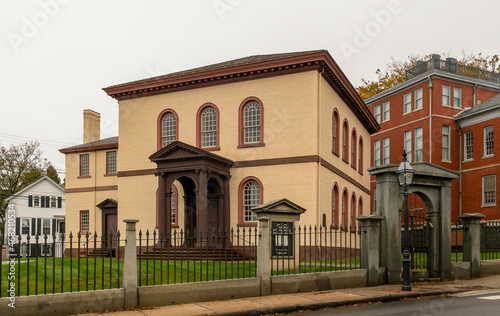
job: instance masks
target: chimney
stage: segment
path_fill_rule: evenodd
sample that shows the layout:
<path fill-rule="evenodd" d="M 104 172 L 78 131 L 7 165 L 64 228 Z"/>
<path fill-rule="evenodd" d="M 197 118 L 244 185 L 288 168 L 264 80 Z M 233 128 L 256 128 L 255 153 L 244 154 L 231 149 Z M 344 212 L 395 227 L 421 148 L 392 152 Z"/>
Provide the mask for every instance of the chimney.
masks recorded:
<path fill-rule="evenodd" d="M 83 110 L 83 143 L 88 143 L 100 140 L 100 114 L 96 112 L 89 109 Z"/>

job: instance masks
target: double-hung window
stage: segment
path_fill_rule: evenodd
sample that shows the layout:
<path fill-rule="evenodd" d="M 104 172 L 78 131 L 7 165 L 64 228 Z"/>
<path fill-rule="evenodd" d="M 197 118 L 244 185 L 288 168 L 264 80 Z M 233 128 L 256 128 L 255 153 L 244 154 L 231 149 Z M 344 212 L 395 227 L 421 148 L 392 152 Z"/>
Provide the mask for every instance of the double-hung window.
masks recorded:
<path fill-rule="evenodd" d="M 390 102 L 388 101 L 383 103 L 383 121 L 391 120 L 390 119 Z"/>
<path fill-rule="evenodd" d="M 415 106 L 414 110 L 419 109 L 423 107 L 423 88 L 418 88 L 420 89 L 415 90 Z"/>
<path fill-rule="evenodd" d="M 461 108 L 462 106 L 462 89 L 458 87 L 454 87 L 453 100 L 453 106 L 457 108 Z"/>
<path fill-rule="evenodd" d="M 404 133 L 404 150 L 406 153 L 408 162 L 412 162 L 412 158 L 411 160 L 412 154 L 412 133 L 411 131 L 407 131 L 405 132 Z"/>
<path fill-rule="evenodd" d="M 482 181 L 483 179 L 482 183 L 483 191 L 482 189 L 483 202 L 483 206 L 492 206 L 496 204 L 496 175 L 489 175 L 487 176 L 483 176 Z"/>
<path fill-rule="evenodd" d="M 415 130 L 415 162 L 419 162 L 423 160 L 423 128 L 421 127 L 416 129 Z"/>
<path fill-rule="evenodd" d="M 473 158 L 473 132 L 471 131 L 469 131 L 464 133 L 464 147 L 465 159 L 463 160 L 472 160 Z"/>
<path fill-rule="evenodd" d="M 390 138 L 388 137 L 383 139 L 383 164 L 389 164 L 390 162 Z"/>
<path fill-rule="evenodd" d="M 403 113 L 405 114 L 411 112 L 412 108 L 411 110 L 412 104 L 411 105 L 412 98 L 411 93 L 408 93 L 404 95 L 404 109 Z"/>
<path fill-rule="evenodd" d="M 374 141 L 374 166 L 379 166 L 380 164 L 380 140 L 376 140 L 378 141 Z"/>
<path fill-rule="evenodd" d="M 449 85 L 443 85 L 442 88 L 442 104 L 445 105 L 451 105 L 450 98 L 450 91 L 451 89 Z"/>
<path fill-rule="evenodd" d="M 490 126 L 484 127 L 484 155 L 485 157 L 492 156 L 494 152 L 494 147 L 493 149 L 494 144 L 493 131 L 493 127 L 492 125 Z"/>
<path fill-rule="evenodd" d="M 376 119 L 377 123 L 380 123 L 381 122 L 381 118 L 380 105 L 376 105 L 374 108 L 374 113 L 375 121 Z"/>
<path fill-rule="evenodd" d="M 80 155 L 80 176 L 88 176 L 89 174 L 89 154 L 84 154 Z"/>
<path fill-rule="evenodd" d="M 442 160 L 445 161 L 450 161 L 450 126 L 446 125 L 442 125 Z"/>
<path fill-rule="evenodd" d="M 21 224 L 21 234 L 29 234 L 30 222 L 30 220 L 28 219 L 23 218 Z"/>

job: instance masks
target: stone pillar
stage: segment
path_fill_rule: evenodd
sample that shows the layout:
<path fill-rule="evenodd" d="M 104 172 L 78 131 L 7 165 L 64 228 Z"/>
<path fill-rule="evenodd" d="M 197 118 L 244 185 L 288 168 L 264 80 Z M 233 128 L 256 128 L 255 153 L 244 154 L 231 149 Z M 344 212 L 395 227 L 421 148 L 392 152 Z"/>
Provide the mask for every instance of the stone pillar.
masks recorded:
<path fill-rule="evenodd" d="M 208 176 L 208 170 L 204 169 L 197 169 L 195 170 L 198 174 L 198 180 L 199 186 L 196 191 L 196 209 L 197 235 L 200 236 L 200 232 L 207 236 L 209 230 L 208 227 L 208 198 L 207 194 Z"/>
<path fill-rule="evenodd" d="M 471 278 L 476 278 L 480 277 L 480 220 L 486 216 L 479 213 L 465 213 L 458 217 L 463 220 L 463 262 L 470 262 L 470 273 Z"/>
<path fill-rule="evenodd" d="M 381 222 L 382 237 L 381 252 L 381 266 L 387 268 L 387 284 L 397 284 L 401 283 L 401 218 L 399 211 L 402 204 L 402 197 L 398 180 L 395 172 L 386 172 L 376 176 L 376 208 L 375 213 L 384 217 L 386 219 Z"/>
<path fill-rule="evenodd" d="M 266 217 L 258 217 L 259 237 L 257 251 L 257 277 L 260 277 L 261 281 L 261 291 L 260 295 L 262 296 L 271 295 L 271 285 L 270 256 L 270 232 L 269 228 L 270 218 Z"/>
<path fill-rule="evenodd" d="M 372 215 L 362 215 L 356 218 L 360 221 L 361 239 L 361 268 L 367 270 L 367 286 L 373 286 L 380 285 L 379 275 L 380 261 L 380 223 L 385 219 L 382 215 L 374 214 Z"/>
<path fill-rule="evenodd" d="M 139 220 L 130 219 L 126 219 L 122 221 L 126 223 L 126 242 L 124 252 L 123 282 L 124 294 L 124 309 L 132 308 L 133 307 L 138 306 L 138 297 L 137 274 L 137 260 L 136 237 L 136 224 Z"/>
<path fill-rule="evenodd" d="M 439 202 L 440 200 L 440 229 L 439 236 L 434 236 L 440 240 L 440 253 L 441 279 L 443 281 L 449 281 L 454 280 L 453 269 L 451 258 L 451 199 L 452 193 L 451 184 L 451 180 L 445 182 L 441 188 L 440 193 Z"/>

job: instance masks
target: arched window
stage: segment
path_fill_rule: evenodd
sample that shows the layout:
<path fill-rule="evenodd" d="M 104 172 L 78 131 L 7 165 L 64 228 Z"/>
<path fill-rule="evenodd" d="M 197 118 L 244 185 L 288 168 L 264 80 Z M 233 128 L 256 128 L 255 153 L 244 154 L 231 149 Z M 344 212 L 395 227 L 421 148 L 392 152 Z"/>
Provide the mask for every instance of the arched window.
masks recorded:
<path fill-rule="evenodd" d="M 358 155 L 358 172 L 361 174 L 363 174 L 363 140 L 361 136 L 359 138 Z"/>
<path fill-rule="evenodd" d="M 174 141 L 178 140 L 178 126 L 179 122 L 178 117 L 175 111 L 171 109 L 166 109 L 159 114 L 157 125 L 158 135 L 157 148 L 158 150 L 168 145 Z"/>
<path fill-rule="evenodd" d="M 345 187 L 343 191 L 342 202 L 342 229 L 347 230 L 348 224 L 348 193 L 346 188 Z"/>
<path fill-rule="evenodd" d="M 247 177 L 240 183 L 239 190 L 239 221 L 238 226 L 256 226 L 256 213 L 252 212 L 252 208 L 261 204 L 262 204 L 263 193 L 263 189 L 262 184 L 257 178 L 253 177 Z"/>
<path fill-rule="evenodd" d="M 356 169 L 357 155 L 356 148 L 357 150 L 357 139 L 356 132 L 355 128 L 353 128 L 351 138 L 351 166 L 355 169 Z"/>
<path fill-rule="evenodd" d="M 330 225 L 334 228 L 338 228 L 339 226 L 339 198 L 338 187 L 336 183 L 335 183 L 333 188 L 332 195 L 332 225 Z"/>
<path fill-rule="evenodd" d="M 248 147 L 263 146 L 263 108 L 262 103 L 259 99 L 252 97 L 244 100 L 240 106 L 239 111 L 239 147 Z"/>
<path fill-rule="evenodd" d="M 332 117 L 332 153 L 336 154 L 338 157 L 339 153 L 339 139 L 338 135 L 339 131 L 339 117 L 337 109 L 334 109 Z"/>
<path fill-rule="evenodd" d="M 350 227 L 351 231 L 355 231 L 356 229 L 356 197 L 354 192 L 352 195 L 351 202 L 351 206 L 350 215 L 351 213 Z"/>
<path fill-rule="evenodd" d="M 171 196 L 171 224 L 174 226 L 178 226 L 177 206 L 178 205 L 177 200 L 178 193 L 177 189 L 175 185 L 172 185 Z"/>
<path fill-rule="evenodd" d="M 343 127 L 343 138 L 342 142 L 343 146 L 343 153 L 342 157 L 345 162 L 348 163 L 349 155 L 349 137 L 348 132 L 349 134 L 348 128 L 348 124 L 347 120 L 344 120 Z"/>
<path fill-rule="evenodd" d="M 210 103 L 204 105 L 198 110 L 197 119 L 197 145 L 198 147 L 210 150 L 219 150 L 219 112 L 216 106 Z"/>

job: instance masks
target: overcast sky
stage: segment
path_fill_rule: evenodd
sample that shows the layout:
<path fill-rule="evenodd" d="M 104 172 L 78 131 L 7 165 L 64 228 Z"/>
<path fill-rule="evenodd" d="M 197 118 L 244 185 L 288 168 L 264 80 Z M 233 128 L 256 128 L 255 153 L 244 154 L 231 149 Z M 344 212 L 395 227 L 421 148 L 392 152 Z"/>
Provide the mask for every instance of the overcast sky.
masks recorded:
<path fill-rule="evenodd" d="M 33 139 L 39 139 L 45 156 L 59 169 L 64 170 L 64 157 L 57 149 L 82 143 L 82 110 L 89 108 L 101 113 L 101 138 L 116 136 L 118 132 L 117 103 L 102 91 L 103 87 L 252 55 L 321 49 L 327 49 L 353 84 L 358 87 L 362 78 L 375 79 L 375 69 L 384 67 L 391 57 L 403 59 L 410 54 L 444 53 L 459 57 L 464 50 L 470 53 L 499 54 L 500 1 L 456 1 L 352 0 L 189 0 L 135 0 L 40 0 L 36 1 L 1 0 L 0 23 L 0 84 L 2 96 L 0 134 L 0 145 L 5 146 Z"/>

